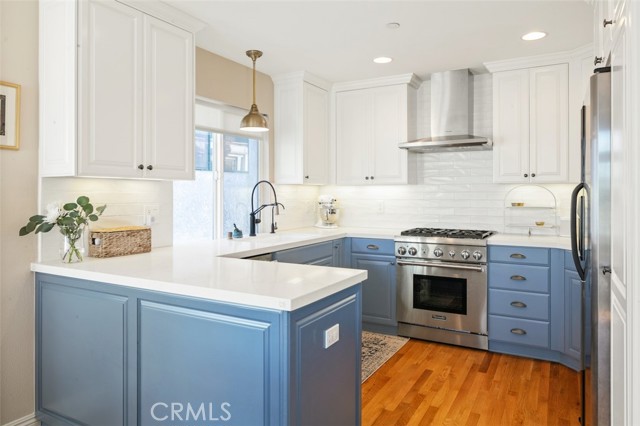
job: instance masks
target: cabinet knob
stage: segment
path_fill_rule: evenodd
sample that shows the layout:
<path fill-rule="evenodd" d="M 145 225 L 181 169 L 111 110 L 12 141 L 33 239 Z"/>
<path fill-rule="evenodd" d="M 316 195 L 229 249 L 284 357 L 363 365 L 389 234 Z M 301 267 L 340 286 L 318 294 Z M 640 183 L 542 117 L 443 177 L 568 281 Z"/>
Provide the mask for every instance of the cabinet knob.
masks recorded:
<path fill-rule="evenodd" d="M 615 22 L 612 20 L 607 20 L 606 17 L 603 21 L 603 27 L 605 27 L 605 28 L 609 25 L 613 24 Z"/>
<path fill-rule="evenodd" d="M 309 175 L 307 175 L 303 178 L 308 179 L 309 179 Z"/>
<path fill-rule="evenodd" d="M 524 176 L 526 179 L 528 176 L 528 174 L 525 173 Z"/>
<path fill-rule="evenodd" d="M 374 178 L 374 176 L 371 176 L 370 179 L 373 180 Z"/>
<path fill-rule="evenodd" d="M 145 169 L 144 168 L 144 165 L 142 164 L 140 164 L 136 167 L 141 170 Z"/>
<path fill-rule="evenodd" d="M 525 335 L 527 334 L 526 331 L 520 328 L 514 328 L 510 330 L 511 332 L 512 333 L 518 335 Z"/>
<path fill-rule="evenodd" d="M 594 66 L 595 66 L 603 62 L 604 58 L 600 56 L 596 56 L 594 59 Z"/>
<path fill-rule="evenodd" d="M 537 174 L 533 173 L 532 172 L 531 177 L 535 177 L 536 175 Z"/>
<path fill-rule="evenodd" d="M 151 171 L 152 169 L 153 171 L 153 166 L 151 165 L 149 165 L 148 164 L 147 169 Z"/>
<path fill-rule="evenodd" d="M 367 176 L 366 175 L 365 180 L 369 180 L 369 177 Z"/>

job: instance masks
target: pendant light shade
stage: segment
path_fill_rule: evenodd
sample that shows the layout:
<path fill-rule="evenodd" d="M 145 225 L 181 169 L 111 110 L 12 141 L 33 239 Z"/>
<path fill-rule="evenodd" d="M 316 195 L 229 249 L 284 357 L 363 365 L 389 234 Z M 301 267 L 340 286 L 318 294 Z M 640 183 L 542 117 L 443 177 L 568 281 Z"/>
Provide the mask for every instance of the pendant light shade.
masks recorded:
<path fill-rule="evenodd" d="M 245 131 L 254 132 L 264 132 L 269 130 L 267 120 L 259 111 L 256 102 L 256 59 L 262 56 L 262 52 L 258 50 L 250 50 L 245 53 L 253 62 L 253 102 L 249 113 L 241 120 L 240 129 Z"/>

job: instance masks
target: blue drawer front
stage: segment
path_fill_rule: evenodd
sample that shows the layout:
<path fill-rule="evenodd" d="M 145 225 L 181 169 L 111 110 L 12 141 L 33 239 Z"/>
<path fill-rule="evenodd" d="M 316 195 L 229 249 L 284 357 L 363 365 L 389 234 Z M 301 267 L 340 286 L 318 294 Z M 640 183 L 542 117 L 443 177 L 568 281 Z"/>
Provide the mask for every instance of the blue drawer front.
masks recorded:
<path fill-rule="evenodd" d="M 512 316 L 522 318 L 533 319 L 549 321 L 549 296 L 545 294 L 533 293 L 528 293 L 504 290 L 492 289 L 489 292 L 489 314 Z"/>
<path fill-rule="evenodd" d="M 495 263 L 490 263 L 488 268 L 489 276 L 489 287 L 509 290 L 548 293 L 549 289 L 549 267 L 542 266 L 514 265 Z"/>
<path fill-rule="evenodd" d="M 547 348 L 549 347 L 549 324 L 548 322 L 489 315 L 489 325 L 488 334 L 490 340 L 494 340 L 525 345 Z"/>
<path fill-rule="evenodd" d="M 379 239 L 357 238 L 352 238 L 352 252 L 386 255 L 394 255 L 395 245 L 394 241 L 390 239 Z"/>
<path fill-rule="evenodd" d="M 549 249 L 543 248 L 520 247 L 510 246 L 489 246 L 489 261 L 494 262 L 502 262 L 524 264 L 549 265 Z"/>

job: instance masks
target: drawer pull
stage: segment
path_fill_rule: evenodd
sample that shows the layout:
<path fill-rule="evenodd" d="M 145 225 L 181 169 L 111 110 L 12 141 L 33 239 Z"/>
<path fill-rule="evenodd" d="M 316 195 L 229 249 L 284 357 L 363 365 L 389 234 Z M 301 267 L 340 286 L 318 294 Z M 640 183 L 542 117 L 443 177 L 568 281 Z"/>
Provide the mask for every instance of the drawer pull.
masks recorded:
<path fill-rule="evenodd" d="M 379 247 L 378 246 L 373 244 L 369 244 L 368 246 L 367 244 L 367 249 L 374 250 L 379 250 Z"/>
<path fill-rule="evenodd" d="M 513 275 L 509 278 L 512 280 L 521 281 L 526 281 L 526 277 L 519 275 Z"/>
<path fill-rule="evenodd" d="M 519 259 L 526 259 L 526 256 L 522 254 L 518 253 L 512 253 L 510 256 L 510 258 Z"/>
<path fill-rule="evenodd" d="M 509 331 L 512 333 L 518 335 L 525 335 L 527 334 L 526 331 L 520 328 L 514 328 Z"/>
<path fill-rule="evenodd" d="M 527 306 L 526 304 L 520 301 L 513 301 L 509 304 L 512 306 L 518 308 L 526 308 Z"/>

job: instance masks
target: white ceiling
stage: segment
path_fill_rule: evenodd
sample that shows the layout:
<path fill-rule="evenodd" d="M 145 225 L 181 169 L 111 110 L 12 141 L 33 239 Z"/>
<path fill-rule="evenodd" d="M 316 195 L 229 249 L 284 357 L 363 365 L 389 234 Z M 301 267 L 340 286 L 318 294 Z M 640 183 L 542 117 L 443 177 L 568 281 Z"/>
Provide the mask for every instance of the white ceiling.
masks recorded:
<path fill-rule="evenodd" d="M 476 0 L 380 1 L 342 1 L 320 0 L 286 1 L 244 1 L 164 0 L 169 4 L 207 23 L 208 27 L 196 35 L 197 46 L 250 67 L 252 62 L 244 53 L 250 49 L 262 50 L 264 55 L 257 63 L 257 69 L 272 76 L 293 71 L 308 71 L 331 82 L 339 82 L 414 72 L 424 79 L 433 72 L 451 69 L 471 68 L 476 72 L 483 72 L 482 62 L 492 61 L 575 49 L 592 42 L 592 8 L 585 0 L 535 1 L 515 0 L 493 1 Z M 548 32 L 548 37 L 532 42 L 522 41 L 519 36 L 533 30 Z M 373 64 L 372 59 L 377 56 L 391 56 L 395 61 L 384 65 Z M 386 27 L 388 22 L 398 22 L 402 26 L 395 30 Z"/>

